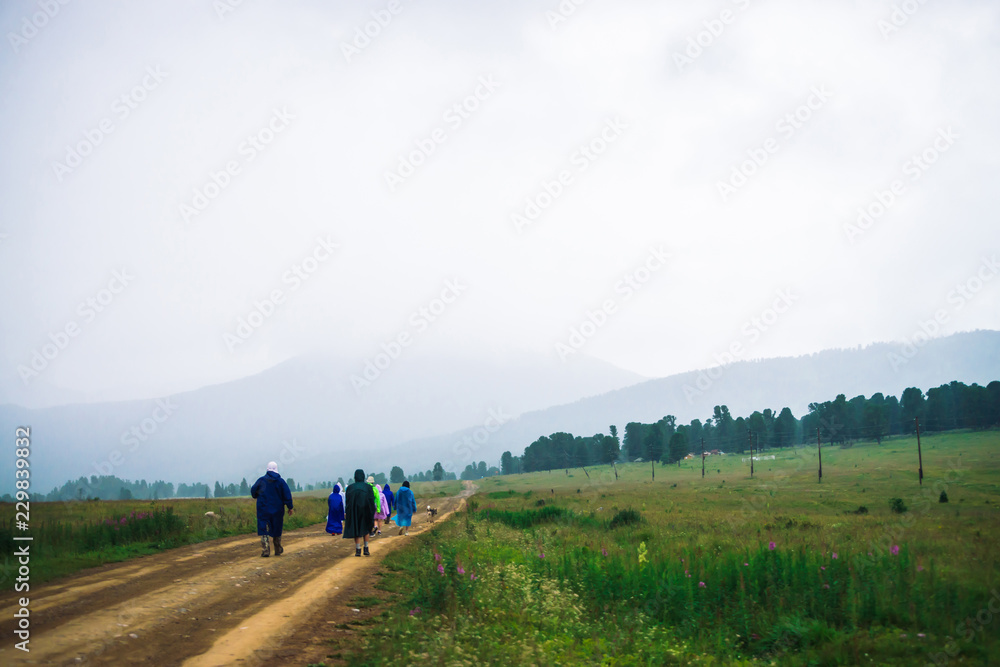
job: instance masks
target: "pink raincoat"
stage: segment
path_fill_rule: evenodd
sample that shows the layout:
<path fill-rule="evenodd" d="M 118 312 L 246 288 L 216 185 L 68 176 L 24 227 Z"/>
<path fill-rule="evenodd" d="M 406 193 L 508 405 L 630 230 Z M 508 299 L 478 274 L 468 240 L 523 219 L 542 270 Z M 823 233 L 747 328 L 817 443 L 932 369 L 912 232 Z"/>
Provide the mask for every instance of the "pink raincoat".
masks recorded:
<path fill-rule="evenodd" d="M 381 508 L 380 510 L 376 509 L 375 518 L 383 521 L 387 519 L 389 510 L 387 501 L 381 489 L 379 489 L 378 493 L 380 502 L 379 507 Z"/>

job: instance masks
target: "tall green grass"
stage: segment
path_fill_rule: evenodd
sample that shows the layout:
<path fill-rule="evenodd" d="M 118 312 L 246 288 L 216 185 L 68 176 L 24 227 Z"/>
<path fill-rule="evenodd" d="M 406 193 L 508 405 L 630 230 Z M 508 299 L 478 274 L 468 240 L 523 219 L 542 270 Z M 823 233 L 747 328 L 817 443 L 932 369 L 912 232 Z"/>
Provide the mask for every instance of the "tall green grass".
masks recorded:
<path fill-rule="evenodd" d="M 988 612 L 1000 589 L 1000 434 L 993 432 L 927 438 L 924 444 L 924 466 L 935 471 L 920 485 L 910 468 L 916 458 L 907 446 L 864 446 L 824 453 L 824 482 L 801 461 L 808 452 L 783 452 L 757 469 L 753 481 L 744 467 L 731 460 L 714 464 L 723 471 L 702 479 L 699 468 L 672 467 L 658 470 L 655 484 L 649 480 L 649 467 L 619 466 L 620 481 L 611 473 L 589 487 L 562 474 L 539 473 L 480 482 L 485 507 L 467 512 L 386 558 L 391 571 L 384 581 L 399 601 L 367 639 L 378 659 L 355 655 L 363 663 L 416 660 L 424 655 L 441 662 L 499 664 L 880 664 L 908 665 L 940 662 L 946 649 L 967 664 L 985 664 L 1000 651 L 1000 616 Z M 937 502 L 946 487 L 949 503 Z"/>

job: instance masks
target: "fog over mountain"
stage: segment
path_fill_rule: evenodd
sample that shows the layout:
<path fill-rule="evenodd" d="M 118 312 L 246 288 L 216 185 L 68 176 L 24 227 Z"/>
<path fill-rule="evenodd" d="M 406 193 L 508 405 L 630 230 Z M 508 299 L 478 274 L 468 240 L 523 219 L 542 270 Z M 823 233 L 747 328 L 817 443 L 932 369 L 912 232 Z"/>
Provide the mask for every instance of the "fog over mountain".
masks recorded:
<path fill-rule="evenodd" d="M 389 458 L 407 460 L 418 452 L 434 453 L 459 473 L 469 462 L 483 460 L 495 465 L 504 449 L 520 456 L 525 447 L 540 436 L 562 431 L 584 436 L 608 432 L 609 425 L 614 424 L 622 435 L 626 423 L 633 421 L 650 423 L 672 413 L 679 424 L 711 417 L 714 405 L 726 404 L 734 417 L 747 416 L 756 410 L 790 408 L 797 419 L 807 412 L 809 403 L 830 400 L 842 392 L 849 399 L 861 393 L 867 397 L 876 392 L 899 397 L 905 388 L 914 386 L 923 390 L 956 380 L 984 385 L 1000 378 L 1000 331 L 979 331 L 949 336 L 920 344 L 883 343 L 849 350 L 831 350 L 805 356 L 749 361 L 647 381 L 598 396 L 522 415 L 493 433 L 487 433 L 481 425 L 445 436 L 411 441 L 393 450 Z"/>
<path fill-rule="evenodd" d="M 564 363 L 553 357 L 476 357 L 401 357 L 368 387 L 356 391 L 350 379 L 362 370 L 354 364 L 319 357 L 295 359 L 248 378 L 153 400 L 81 404 L 35 409 L 0 405 L 0 432 L 12 432 L 16 425 L 32 425 L 35 489 L 46 491 L 68 479 L 110 473 L 122 478 L 190 482 L 235 481 L 258 474 L 267 460 L 279 460 L 283 473 L 305 483 L 346 476 L 356 467 L 386 472 L 395 464 L 410 473 L 428 469 L 438 460 L 457 473 L 474 460 L 496 463 L 506 448 L 518 454 L 537 437 L 562 430 L 585 436 L 633 421 L 651 422 L 671 413 L 682 423 L 710 416 L 714 405 L 727 404 L 735 417 L 760 409 L 789 407 L 800 418 L 810 402 L 877 392 L 898 395 L 909 385 L 925 389 L 954 380 L 984 384 L 1000 377 L 1000 332 L 982 331 L 935 339 L 919 347 L 885 343 L 852 350 L 834 350 L 801 357 L 749 361 L 649 381 L 583 356 Z M 13 479 L 10 460 L 0 466 L 4 481 Z"/>
<path fill-rule="evenodd" d="M 156 399 L 120 402 L 76 404 L 35 409 L 0 405 L 0 426 L 12 432 L 16 425 L 32 425 L 34 482 L 43 489 L 81 475 L 110 474 L 129 479 L 154 478 L 177 482 L 250 476 L 269 460 L 280 460 L 283 472 L 299 479 L 345 476 L 361 463 L 378 468 L 383 462 L 370 453 L 411 439 L 448 433 L 487 420 L 492 412 L 507 417 L 631 385 L 643 378 L 586 356 L 563 364 L 554 356 L 527 356 L 495 351 L 468 358 L 459 352 L 450 357 L 403 354 L 376 375 L 359 362 L 316 356 L 293 359 L 250 377 Z M 324 470 L 312 467 L 323 460 Z M 326 472 L 340 461 L 340 468 Z"/>
<path fill-rule="evenodd" d="M 477 3 L 448 0 L 78 2 L 3 0 L 0 14 L 0 427 L 32 426 L 32 491 L 95 472 L 175 482 L 253 477 L 271 457 L 298 480 L 334 478 L 364 467 L 420 466 L 517 449 L 553 429 L 591 432 L 634 419 L 705 417 L 716 402 L 741 411 L 827 399 L 840 392 L 898 391 L 906 384 L 988 380 L 996 345 L 948 335 L 1000 328 L 1000 267 L 997 230 L 1000 93 L 1000 3 L 796 0 L 697 2 L 528 0 Z M 936 338 L 893 371 L 876 341 L 916 341 Z M 454 451 L 454 435 L 470 428 L 484 443 L 477 452 Z M 9 459 L 0 459 L 0 490 L 13 484 Z M 717 378 L 697 370 L 732 363 Z"/>

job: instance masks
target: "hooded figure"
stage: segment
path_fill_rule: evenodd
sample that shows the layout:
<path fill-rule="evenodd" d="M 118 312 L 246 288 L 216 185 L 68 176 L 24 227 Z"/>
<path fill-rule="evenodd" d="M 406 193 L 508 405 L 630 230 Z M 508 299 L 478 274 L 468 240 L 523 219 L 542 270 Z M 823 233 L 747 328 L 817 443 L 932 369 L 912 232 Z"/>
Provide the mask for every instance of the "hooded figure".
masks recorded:
<path fill-rule="evenodd" d="M 258 534 L 261 539 L 262 557 L 270 556 L 269 536 L 274 538 L 275 555 L 280 556 L 284 550 L 281 543 L 281 539 L 285 505 L 289 511 L 289 517 L 293 512 L 293 502 L 289 487 L 277 471 L 277 465 L 274 461 L 267 464 L 267 472 L 254 483 L 250 491 L 252 498 L 256 499 L 256 507 L 258 523 Z"/>
<path fill-rule="evenodd" d="M 399 527 L 400 534 L 408 534 L 408 528 L 412 522 L 412 516 L 416 509 L 416 505 L 415 498 L 409 486 L 409 481 L 404 481 L 402 487 L 397 491 L 395 499 L 397 515 L 396 522 Z"/>
<path fill-rule="evenodd" d="M 374 517 L 376 510 L 372 487 L 365 480 L 364 470 L 357 469 L 354 476 L 355 482 L 346 489 L 346 502 L 343 538 L 354 538 L 356 549 L 356 556 L 361 556 L 361 541 L 364 540 L 364 554 L 369 556 L 368 543 L 368 535 L 374 524 Z"/>
<path fill-rule="evenodd" d="M 335 484 L 331 493 L 328 499 L 328 517 L 326 531 L 333 535 L 340 535 L 343 531 L 343 521 L 345 517 L 345 508 L 343 498 L 340 493 L 341 489 L 339 484 Z"/>
<path fill-rule="evenodd" d="M 390 486 L 387 482 L 383 489 L 383 494 L 387 502 L 386 517 L 387 521 L 391 517 L 395 504 L 395 498 Z"/>

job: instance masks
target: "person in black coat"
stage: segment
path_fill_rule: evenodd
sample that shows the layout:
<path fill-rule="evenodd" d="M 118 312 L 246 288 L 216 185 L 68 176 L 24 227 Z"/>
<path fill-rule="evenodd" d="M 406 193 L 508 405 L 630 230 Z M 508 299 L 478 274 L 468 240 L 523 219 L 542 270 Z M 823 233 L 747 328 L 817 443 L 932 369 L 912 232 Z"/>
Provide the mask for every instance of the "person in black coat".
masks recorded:
<path fill-rule="evenodd" d="M 258 524 L 258 533 L 260 537 L 262 550 L 261 557 L 268 557 L 270 553 L 268 540 L 269 536 L 273 538 L 276 556 L 280 556 L 284 550 L 281 543 L 285 505 L 289 511 L 289 517 L 293 514 L 293 503 L 289 486 L 277 471 L 277 466 L 276 462 L 270 462 L 267 467 L 267 472 L 255 482 L 250 491 L 252 497 L 256 499 L 256 505 Z"/>
<path fill-rule="evenodd" d="M 355 556 L 360 557 L 362 553 L 362 539 L 364 544 L 364 555 L 369 557 L 368 536 L 374 525 L 374 517 L 376 509 L 372 487 L 365 482 L 365 472 L 359 468 L 354 475 L 355 482 L 346 489 L 346 505 L 343 538 L 354 538 L 356 550 Z"/>

